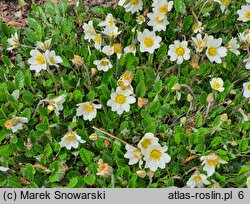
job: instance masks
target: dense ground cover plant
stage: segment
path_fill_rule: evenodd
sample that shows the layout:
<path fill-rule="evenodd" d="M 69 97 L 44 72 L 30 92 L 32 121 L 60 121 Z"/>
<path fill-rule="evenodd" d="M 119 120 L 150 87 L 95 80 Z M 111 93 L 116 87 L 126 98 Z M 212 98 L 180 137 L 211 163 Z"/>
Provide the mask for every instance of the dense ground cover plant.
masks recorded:
<path fill-rule="evenodd" d="M 17 30 L 0 21 L 0 129 L 0 186 L 5 187 L 167 187 L 250 187 L 249 135 L 250 61 L 250 8 L 249 1 L 161 0 L 120 0 L 117 8 L 94 7 L 91 11 L 84 7 L 81 1 L 71 9 L 65 0 L 57 4 L 48 1 L 44 6 L 33 5 L 25 29 Z"/>

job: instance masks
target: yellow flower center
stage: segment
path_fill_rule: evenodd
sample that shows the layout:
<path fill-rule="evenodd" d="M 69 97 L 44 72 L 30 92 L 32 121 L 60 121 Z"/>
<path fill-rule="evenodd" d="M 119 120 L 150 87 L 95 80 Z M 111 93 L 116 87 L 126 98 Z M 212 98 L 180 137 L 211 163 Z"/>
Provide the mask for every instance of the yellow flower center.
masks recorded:
<path fill-rule="evenodd" d="M 155 149 L 151 151 L 150 155 L 151 159 L 155 160 L 159 160 L 161 156 L 161 152 L 159 150 Z"/>
<path fill-rule="evenodd" d="M 168 11 L 168 5 L 167 4 L 162 6 L 159 8 L 160 13 L 162 14 L 166 14 Z"/>
<path fill-rule="evenodd" d="M 245 18 L 250 19 L 250 11 L 249 11 L 245 13 Z"/>
<path fill-rule="evenodd" d="M 104 60 L 101 60 L 100 63 L 101 66 L 106 66 L 110 63 Z"/>
<path fill-rule="evenodd" d="M 135 158 L 139 160 L 141 159 L 140 155 L 139 157 L 140 153 L 141 152 L 135 151 L 133 154 L 134 158 Z"/>
<path fill-rule="evenodd" d="M 108 23 L 111 27 L 115 25 L 113 24 L 115 24 L 113 19 L 112 18 L 108 20 Z"/>
<path fill-rule="evenodd" d="M 70 135 L 65 138 L 70 142 L 74 141 L 75 139 L 76 141 L 76 136 L 74 135 Z"/>
<path fill-rule="evenodd" d="M 217 48 L 212 46 L 213 47 L 208 48 L 208 54 L 211 56 L 215 56 L 217 53 Z"/>
<path fill-rule="evenodd" d="M 101 35 L 98 35 L 98 34 L 94 36 L 94 42 L 98 43 L 99 45 L 101 42 Z"/>
<path fill-rule="evenodd" d="M 39 54 L 36 58 L 37 63 L 40 65 L 46 64 L 45 63 L 45 59 L 43 55 L 41 54 Z"/>
<path fill-rule="evenodd" d="M 130 3 L 134 6 L 138 5 L 139 1 L 140 0 L 130 0 Z"/>
<path fill-rule="evenodd" d="M 199 47 L 202 47 L 203 41 L 204 40 L 199 40 L 197 43 L 198 48 Z"/>
<path fill-rule="evenodd" d="M 54 57 L 49 57 L 49 60 L 51 64 L 56 64 Z"/>
<path fill-rule="evenodd" d="M 94 108 L 94 105 L 83 104 L 85 105 L 82 106 L 83 110 L 85 110 L 87 112 L 92 112 Z"/>
<path fill-rule="evenodd" d="M 151 144 L 151 140 L 147 138 L 146 138 L 141 142 L 141 146 L 145 149 Z"/>
<path fill-rule="evenodd" d="M 113 45 L 114 51 L 116 53 L 121 53 L 122 52 L 122 48 L 121 44 L 116 43 L 116 44 Z"/>
<path fill-rule="evenodd" d="M 228 6 L 230 4 L 230 0 L 221 0 L 221 2 L 224 6 Z"/>
<path fill-rule="evenodd" d="M 194 31 L 198 29 L 199 29 L 199 25 L 198 24 L 194 24 L 192 28 Z"/>
<path fill-rule="evenodd" d="M 146 21 L 145 20 L 145 19 L 141 14 L 139 17 L 138 15 L 138 20 L 142 22 Z"/>
<path fill-rule="evenodd" d="M 217 90 L 221 88 L 221 84 L 218 82 L 214 82 L 213 87 L 213 89 Z"/>
<path fill-rule="evenodd" d="M 124 90 L 126 87 L 123 81 L 119 81 L 118 84 L 120 88 Z"/>
<path fill-rule="evenodd" d="M 146 47 L 152 47 L 154 44 L 154 40 L 150 37 L 145 37 L 144 39 L 144 43 Z"/>
<path fill-rule="evenodd" d="M 195 175 L 193 178 L 194 181 L 196 182 L 200 182 L 202 179 L 200 175 Z"/>
<path fill-rule="evenodd" d="M 128 71 L 127 71 L 123 74 L 122 78 L 125 80 L 131 80 L 132 76 L 132 73 Z"/>
<path fill-rule="evenodd" d="M 176 50 L 176 54 L 179 56 L 183 56 L 185 52 L 185 49 L 184 48 L 180 46 L 180 48 L 179 46 Z"/>
<path fill-rule="evenodd" d="M 117 94 L 117 96 L 115 98 L 115 102 L 119 104 L 124 104 L 126 100 L 126 97 L 122 94 Z"/>
<path fill-rule="evenodd" d="M 207 157 L 206 162 L 208 165 L 209 166 L 215 166 L 213 167 L 217 166 L 218 162 L 219 162 L 219 158 L 213 159 L 208 159 Z"/>
<path fill-rule="evenodd" d="M 248 90 L 250 90 L 250 82 L 247 87 Z"/>
<path fill-rule="evenodd" d="M 160 19 L 158 15 L 157 17 L 156 15 L 155 20 L 157 24 L 162 24 L 164 20 L 165 19 Z"/>

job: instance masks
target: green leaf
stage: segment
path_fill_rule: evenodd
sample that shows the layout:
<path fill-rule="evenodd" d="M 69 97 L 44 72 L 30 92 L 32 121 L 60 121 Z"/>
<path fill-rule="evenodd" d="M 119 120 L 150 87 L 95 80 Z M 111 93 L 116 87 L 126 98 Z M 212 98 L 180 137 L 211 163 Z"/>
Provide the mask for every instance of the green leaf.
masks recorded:
<path fill-rule="evenodd" d="M 183 22 L 183 27 L 184 31 L 186 31 L 187 32 L 191 27 L 194 23 L 194 17 L 191 15 L 190 15 L 186 17 Z"/>
<path fill-rule="evenodd" d="M 32 181 L 34 180 L 34 176 L 35 172 L 36 172 L 34 167 L 32 167 L 34 166 L 30 164 L 26 164 L 24 172 L 25 177 L 29 180 Z"/>
<path fill-rule="evenodd" d="M 87 165 L 89 165 L 91 162 L 93 155 L 93 153 L 88 150 L 87 150 L 83 148 L 80 150 L 80 156 L 83 162 Z"/>
<path fill-rule="evenodd" d="M 136 87 L 136 96 L 139 97 L 144 97 L 146 92 L 146 89 L 145 84 L 142 80 Z"/>
<path fill-rule="evenodd" d="M 174 0 L 174 7 L 177 12 L 182 14 L 183 15 L 187 14 L 186 13 L 186 6 L 184 0 Z"/>
<path fill-rule="evenodd" d="M 24 87 L 24 75 L 22 71 L 20 70 L 18 70 L 15 76 L 15 81 L 17 85 L 18 88 L 20 89 Z"/>
<path fill-rule="evenodd" d="M 239 142 L 239 151 L 242 152 L 246 151 L 248 147 L 248 143 L 246 139 L 244 138 L 240 140 L 242 141 Z"/>
<path fill-rule="evenodd" d="M 94 184 L 96 179 L 95 175 L 90 175 L 92 176 L 85 176 L 84 179 L 85 183 L 89 185 L 93 185 Z"/>
<path fill-rule="evenodd" d="M 67 188 L 72 188 L 76 186 L 78 182 L 78 178 L 77 177 L 73 177 L 75 178 L 70 179 L 70 181 L 68 185 L 67 184 Z"/>

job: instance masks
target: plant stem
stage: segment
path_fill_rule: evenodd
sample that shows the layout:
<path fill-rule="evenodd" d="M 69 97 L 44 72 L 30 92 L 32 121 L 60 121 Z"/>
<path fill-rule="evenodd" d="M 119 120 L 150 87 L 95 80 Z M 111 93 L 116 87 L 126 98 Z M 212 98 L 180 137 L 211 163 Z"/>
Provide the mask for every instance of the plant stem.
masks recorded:
<path fill-rule="evenodd" d="M 90 77 L 88 69 L 85 65 L 83 65 L 85 69 L 87 75 L 88 81 L 88 85 L 90 88 L 91 82 Z"/>
<path fill-rule="evenodd" d="M 111 180 L 112 188 L 115 188 L 115 180 L 113 172 L 111 175 Z"/>
<path fill-rule="evenodd" d="M 134 146 L 121 139 L 116 136 L 109 133 L 94 126 L 92 128 L 100 132 L 113 138 L 123 143 L 123 144 L 132 146 Z"/>
<path fill-rule="evenodd" d="M 48 66 L 47 69 L 47 70 L 50 75 L 51 75 L 53 80 L 55 84 L 56 95 L 58 95 L 58 90 L 57 86 L 58 86 L 56 79 L 53 73 L 49 68 Z"/>

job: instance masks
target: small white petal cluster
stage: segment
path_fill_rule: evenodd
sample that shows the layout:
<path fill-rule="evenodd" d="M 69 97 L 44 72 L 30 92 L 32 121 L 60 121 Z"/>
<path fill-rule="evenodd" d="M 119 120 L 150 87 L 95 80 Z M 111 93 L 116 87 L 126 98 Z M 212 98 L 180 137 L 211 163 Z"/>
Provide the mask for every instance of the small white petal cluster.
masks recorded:
<path fill-rule="evenodd" d="M 48 109 L 52 111 L 53 109 L 58 117 L 60 113 L 61 112 L 58 112 L 63 110 L 63 104 L 65 101 L 65 95 L 61 95 L 61 96 L 56 97 L 52 99 L 49 99 L 49 102 Z"/>
<path fill-rule="evenodd" d="M 223 88 L 224 84 L 224 83 L 222 79 L 220 78 L 212 78 L 212 81 L 211 79 L 210 84 L 212 88 L 213 89 L 217 91 L 222 92 L 224 91 L 224 86 Z"/>
<path fill-rule="evenodd" d="M 70 129 L 64 136 L 61 140 L 61 142 L 59 143 L 61 147 L 66 147 L 66 149 L 71 150 L 72 146 L 74 148 L 77 148 L 80 142 L 81 143 L 85 143 L 86 141 L 82 139 L 81 138 L 76 132 Z"/>
<path fill-rule="evenodd" d="M 216 153 L 211 153 L 206 156 L 202 156 L 201 158 L 202 162 L 202 165 L 204 165 L 203 169 L 206 171 L 208 176 L 212 176 L 214 174 L 215 170 L 215 168 L 220 166 L 220 164 L 224 164 L 228 163 L 226 161 L 221 159 Z"/>
<path fill-rule="evenodd" d="M 133 95 L 133 88 L 131 85 L 131 84 L 133 77 L 133 73 L 130 71 L 125 71 L 122 75 L 118 81 L 118 86 L 115 92 L 111 93 L 111 99 L 108 100 L 107 105 L 112 108 L 110 109 L 120 115 L 124 112 L 129 112 L 130 110 L 130 104 L 132 104 L 136 102 L 136 100 L 134 96 Z"/>
<path fill-rule="evenodd" d="M 205 186 L 203 185 L 209 185 L 210 183 L 207 179 L 208 177 L 206 175 L 202 174 L 198 171 L 196 171 L 189 179 L 187 182 L 187 187 L 194 188 L 196 187 L 201 188 Z"/>
<path fill-rule="evenodd" d="M 93 63 L 98 67 L 96 68 L 100 71 L 104 71 L 105 72 L 112 68 L 113 66 L 109 60 L 105 57 L 105 58 L 100 59 L 102 60 L 95 60 Z"/>
<path fill-rule="evenodd" d="M 171 158 L 166 152 L 168 148 L 165 146 L 162 147 L 158 142 L 159 139 L 155 137 L 153 133 L 146 133 L 143 138 L 139 141 L 138 146 L 138 148 L 130 145 L 126 145 L 126 149 L 127 151 L 124 157 L 129 159 L 129 165 L 137 164 L 135 163 L 139 162 L 140 169 L 143 163 L 143 159 L 145 162 L 145 168 L 149 168 L 151 171 L 155 172 L 158 168 L 163 169 L 166 167 L 166 163 L 170 162 Z"/>
<path fill-rule="evenodd" d="M 26 123 L 28 123 L 28 118 L 24 117 L 21 117 L 13 116 L 13 118 L 9 120 L 6 121 L 5 124 L 4 124 L 7 129 L 12 129 L 10 130 L 14 133 L 18 131 L 19 130 L 23 129 L 23 125 Z"/>
<path fill-rule="evenodd" d="M 95 118 L 96 118 L 97 113 L 97 109 L 101 109 L 102 107 L 102 105 L 100 104 L 96 104 L 92 101 L 87 101 L 89 102 L 85 102 L 83 103 L 77 104 L 78 107 L 76 111 L 77 111 L 76 116 L 83 116 L 84 121 L 85 120 L 89 120 L 90 121 Z"/>
<path fill-rule="evenodd" d="M 35 70 L 37 74 L 38 73 L 42 70 L 48 70 L 46 69 L 50 66 L 54 66 L 58 67 L 58 64 L 63 62 L 62 58 L 61 57 L 56 55 L 55 51 L 53 50 L 50 51 L 49 49 L 51 41 L 51 39 L 50 39 L 43 42 L 38 41 L 36 45 L 37 46 L 36 49 L 30 51 L 31 58 L 28 59 L 28 63 L 30 64 L 30 70 Z"/>
<path fill-rule="evenodd" d="M 247 83 L 243 83 L 243 96 L 247 98 L 250 98 L 250 82 L 245 82 Z"/>
<path fill-rule="evenodd" d="M 12 37 L 10 38 L 8 38 L 7 41 L 9 43 L 10 47 L 6 49 L 9 51 L 13 51 L 11 50 L 18 48 L 20 43 L 19 42 L 19 38 L 17 32 L 16 32 L 10 36 Z"/>
<path fill-rule="evenodd" d="M 123 6 L 125 8 L 126 12 L 131 12 L 132 14 L 141 10 L 142 10 L 143 6 L 143 0 L 119 0 L 118 4 L 119 6 Z"/>
<path fill-rule="evenodd" d="M 178 40 L 174 41 L 174 44 L 169 45 L 169 49 L 168 54 L 170 56 L 170 60 L 173 61 L 177 61 L 177 64 L 182 64 L 184 60 L 189 60 L 190 58 L 190 49 L 187 47 L 188 43 L 187 41 L 183 41 L 181 42 Z"/>
<path fill-rule="evenodd" d="M 239 16 L 237 20 L 244 22 L 248 22 L 250 19 L 250 5 L 244 5 L 240 7 L 242 8 L 241 9 L 237 11 L 237 13 Z"/>

